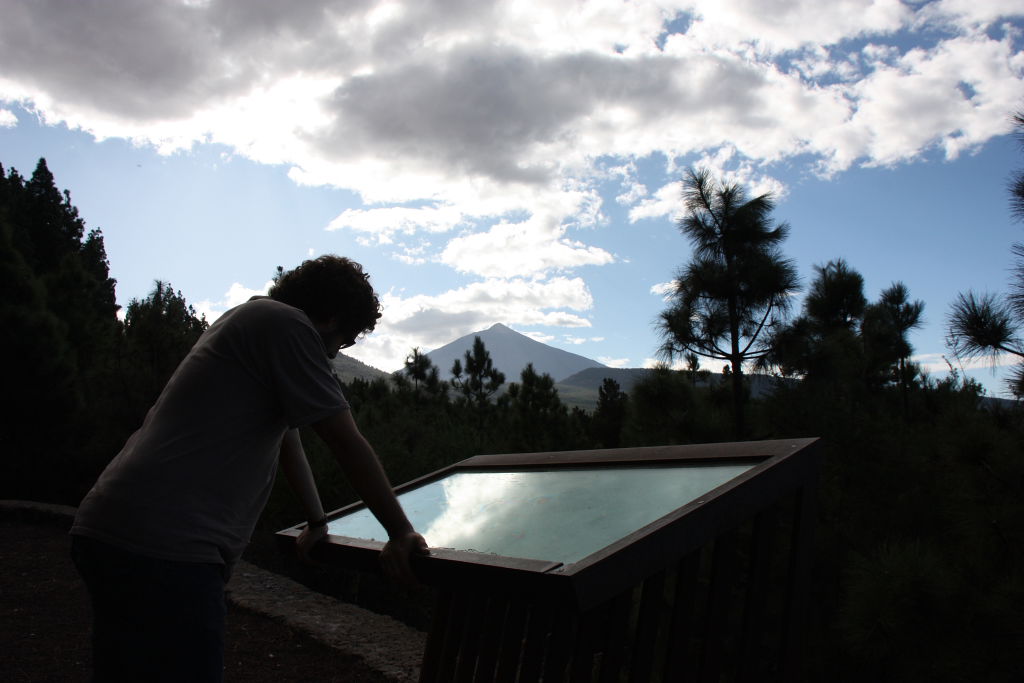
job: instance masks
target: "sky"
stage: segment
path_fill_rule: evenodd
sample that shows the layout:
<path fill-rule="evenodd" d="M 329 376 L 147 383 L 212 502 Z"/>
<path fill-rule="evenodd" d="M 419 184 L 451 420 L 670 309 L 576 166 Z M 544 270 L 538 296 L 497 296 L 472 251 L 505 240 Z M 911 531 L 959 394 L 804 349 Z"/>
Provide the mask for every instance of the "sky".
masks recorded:
<path fill-rule="evenodd" d="M 289 268 L 325 252 L 349 256 L 365 266 L 385 308 L 378 328 L 346 353 L 387 372 L 399 369 L 414 346 L 426 351 L 499 322 L 545 343 L 618 367 L 650 366 L 660 343 L 656 325 L 667 285 L 693 252 L 675 224 L 683 212 L 680 181 L 688 168 L 701 168 L 754 194 L 773 193 L 773 220 L 791 225 L 784 249 L 807 285 L 816 266 L 841 257 L 863 275 L 869 300 L 897 280 L 925 305 L 923 326 L 911 334 L 916 360 L 937 379 L 952 364 L 982 382 L 990 395 L 1004 396 L 1005 359 L 960 363 L 947 350 L 945 325 L 950 304 L 960 292 L 1005 292 L 1013 261 L 1009 246 L 1024 239 L 1024 226 L 1011 219 L 1006 182 L 1024 163 L 1024 148 L 1012 134 L 1011 115 L 1024 109 L 1024 5 L 1018 0 L 635 0 L 436 0 L 432 1 L 122 0 L 0 0 L 0 164 L 28 177 L 42 156 L 90 228 L 102 229 L 120 305 L 149 294 L 156 279 L 168 282 L 209 320 L 266 288 L 278 265 Z"/>

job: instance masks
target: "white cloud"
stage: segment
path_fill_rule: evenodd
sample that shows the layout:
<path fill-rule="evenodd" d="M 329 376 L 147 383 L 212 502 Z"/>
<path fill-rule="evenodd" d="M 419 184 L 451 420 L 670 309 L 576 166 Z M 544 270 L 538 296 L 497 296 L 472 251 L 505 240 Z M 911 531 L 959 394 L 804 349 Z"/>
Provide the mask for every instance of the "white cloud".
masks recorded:
<path fill-rule="evenodd" d="M 268 280 L 261 288 L 255 289 L 248 288 L 237 282 L 233 283 L 220 301 L 203 300 L 193 304 L 197 314 L 205 316 L 208 323 L 212 323 L 223 313 L 230 309 L 247 301 L 253 296 L 264 295 L 268 292 L 274 282 Z"/>
<path fill-rule="evenodd" d="M 652 358 L 648 357 L 643 360 L 641 367 L 650 369 L 663 366 L 668 367 L 674 370 L 680 370 L 685 369 L 686 365 L 684 361 L 680 360 L 677 360 L 670 364 L 666 363 L 665 359 Z"/>
<path fill-rule="evenodd" d="M 675 292 L 677 283 L 673 280 L 668 282 L 658 283 L 650 287 L 650 293 L 661 297 L 663 300 L 668 301 L 674 292 Z"/>
<path fill-rule="evenodd" d="M 648 195 L 648 191 L 645 185 L 636 181 L 632 181 L 626 186 L 626 190 L 615 198 L 618 203 L 625 205 L 633 205 Z"/>
<path fill-rule="evenodd" d="M 563 338 L 564 343 L 575 345 L 581 345 L 587 343 L 591 343 L 604 341 L 604 337 L 578 337 L 569 335 L 565 335 Z"/>
<path fill-rule="evenodd" d="M 912 19 L 911 9 L 898 0 L 835 0 L 825 3 L 814 0 L 697 0 L 694 4 L 698 17 L 688 34 L 695 39 L 711 45 L 732 48 L 747 43 L 756 45 L 758 49 L 770 52 L 793 50 L 809 44 L 832 45 L 845 39 L 867 34 L 895 32 Z"/>
<path fill-rule="evenodd" d="M 950 369 L 950 363 L 955 370 L 993 370 L 997 368 L 1005 368 L 1019 365 L 1021 361 L 1020 357 L 1013 354 L 1005 353 L 967 359 L 958 359 L 950 354 L 930 353 L 917 355 L 910 358 L 913 362 L 918 363 L 924 370 L 934 373 L 947 373 Z"/>
<path fill-rule="evenodd" d="M 1009 131 L 1008 113 L 1018 106 L 1024 91 L 1020 78 L 1024 65 L 1022 56 L 1012 57 L 1009 41 L 997 42 L 983 35 L 952 38 L 930 50 L 914 49 L 900 57 L 894 65 L 878 64 L 873 72 L 850 89 L 857 102 L 857 109 L 843 133 L 844 140 L 833 140 L 836 154 L 841 164 L 856 156 L 866 156 L 870 164 L 888 164 L 914 157 L 933 144 L 942 144 L 949 158 L 955 158 L 960 152 Z"/>
<path fill-rule="evenodd" d="M 683 212 L 683 203 L 681 197 L 682 188 L 678 181 L 664 185 L 656 191 L 652 197 L 643 200 L 630 210 L 629 217 L 631 223 L 646 219 L 676 218 Z"/>
<path fill-rule="evenodd" d="M 613 258 L 608 252 L 565 237 L 562 227 L 546 225 L 540 220 L 528 220 L 520 223 L 501 222 L 485 232 L 467 235 L 451 240 L 440 256 L 441 261 L 461 272 L 485 276 L 512 277 L 519 274 L 533 275 L 555 270 L 569 269 L 585 265 L 602 265 L 612 262 Z"/>
<path fill-rule="evenodd" d="M 0 108 L 0 128 L 12 128 L 18 126 L 18 120 L 15 114 L 11 110 Z"/>
<path fill-rule="evenodd" d="M 670 173 L 696 159 L 720 177 L 743 183 L 753 193 L 786 191 L 771 175 L 772 164 L 794 164 L 822 173 L 837 173 L 853 165 L 900 164 L 939 147 L 950 159 L 1010 130 L 1007 116 L 1024 98 L 1024 63 L 1019 24 L 1003 27 L 1008 18 L 1023 15 L 1018 0 L 940 0 L 926 4 L 884 0 L 590 0 L 568 4 L 537 0 L 226 2 L 140 3 L 130 0 L 84 3 L 5 3 L 0 30 L 0 102 L 18 102 L 49 125 L 65 124 L 101 139 L 117 137 L 168 152 L 210 142 L 262 163 L 284 164 L 296 183 L 342 187 L 358 194 L 364 204 L 342 212 L 327 227 L 352 231 L 365 246 L 394 245 L 393 258 L 412 265 L 433 260 L 513 295 L 505 307 L 489 300 L 478 282 L 420 301 L 423 310 L 394 320 L 396 357 L 404 358 L 406 342 L 431 339 L 419 321 L 433 315 L 440 330 L 470 331 L 483 321 L 575 327 L 588 325 L 572 304 L 544 305 L 533 296 L 567 285 L 590 296 L 576 269 L 615 262 L 585 228 L 604 225 L 598 187 L 618 174 L 630 221 L 675 219 L 682 211 L 677 181 L 653 190 L 639 179 L 638 161 L 663 158 Z M 692 19 L 684 32 L 664 36 L 668 22 L 681 13 Z M 0 108 L 0 126 L 15 124 L 12 112 Z M 395 300 L 400 311 L 414 303 L 412 298 Z M 212 317 L 221 303 L 205 302 Z"/>
<path fill-rule="evenodd" d="M 170 151 L 206 141 L 221 142 L 260 162 L 291 164 L 296 181 L 329 184 L 356 190 L 369 202 L 431 200 L 474 216 L 525 208 L 540 195 L 561 191 L 562 180 L 585 177 L 598 157 L 638 158 L 660 150 L 670 158 L 730 144 L 753 163 L 807 153 L 823 157 L 834 170 L 861 158 L 881 163 L 912 157 L 940 139 L 952 153 L 1007 130 L 993 119 L 1022 97 L 1020 54 L 977 29 L 1022 12 L 1011 0 L 983 3 L 949 0 L 916 9 L 897 0 L 816 0 L 653 2 L 590 1 L 567 7 L 540 2 L 426 3 L 310 2 L 284 12 L 272 2 L 240 9 L 231 3 L 138 4 L 124 1 L 56 8 L 45 2 L 8 6 L 0 33 L 0 57 L 6 66 L 0 97 L 30 102 L 48 123 L 65 122 L 101 137 L 125 137 Z M 858 75 L 849 56 L 835 46 L 857 35 L 883 41 L 895 30 L 924 31 L 952 23 L 962 35 L 940 38 L 930 53 L 904 55 L 900 67 L 878 68 L 864 80 L 822 87 L 814 80 L 826 74 Z M 665 22 L 682 9 L 695 17 L 685 34 L 674 34 L 658 49 Z M 970 106 L 948 106 L 951 82 L 965 81 L 980 94 Z M 771 61 L 773 53 L 795 49 L 793 72 L 785 73 Z M 500 211 L 466 208 L 465 201 L 499 204 L 511 194 Z M 375 216 L 351 215 L 354 224 L 371 229 Z M 450 219 L 420 224 L 425 229 L 451 228 Z M 915 126 L 891 119 L 901 113 L 913 115 Z M 39 34 L 62 37 L 42 44 L 30 41 Z M 633 186 L 623 201 L 635 201 L 641 188 Z"/>
<path fill-rule="evenodd" d="M 597 360 L 608 367 L 619 368 L 628 367 L 630 360 L 629 358 L 615 358 L 604 356 L 599 356 Z"/>
<path fill-rule="evenodd" d="M 443 233 L 451 230 L 464 220 L 464 215 L 459 209 L 450 205 L 444 206 L 430 206 L 414 208 L 397 206 L 366 209 L 348 209 L 331 221 L 327 229 L 333 231 L 347 228 L 360 232 L 376 235 L 379 240 L 389 241 L 396 232 L 410 234 L 420 231 L 432 233 Z"/>
<path fill-rule="evenodd" d="M 555 340 L 555 335 L 547 334 L 535 331 L 530 331 L 528 332 L 523 332 L 524 335 L 536 341 L 547 344 Z"/>
<path fill-rule="evenodd" d="M 989 25 L 1003 18 L 1024 16 L 1024 10 L 1016 0 L 988 0 L 981 2 L 974 0 L 939 0 L 923 7 L 921 12 L 924 18 L 934 21 L 948 21 L 961 28 L 969 28 Z"/>

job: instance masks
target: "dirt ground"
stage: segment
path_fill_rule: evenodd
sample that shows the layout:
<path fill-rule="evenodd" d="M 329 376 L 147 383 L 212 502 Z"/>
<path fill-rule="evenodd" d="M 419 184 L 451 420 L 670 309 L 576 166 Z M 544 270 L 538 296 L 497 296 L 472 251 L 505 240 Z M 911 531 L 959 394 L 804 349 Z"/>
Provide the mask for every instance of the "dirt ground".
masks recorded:
<path fill-rule="evenodd" d="M 0 680 L 8 683 L 89 681 L 90 674 L 90 606 L 86 592 L 69 557 L 68 523 L 60 520 L 13 518 L 0 517 L 0 650 Z M 224 680 L 230 683 L 288 683 L 294 681 L 326 683 L 389 683 L 389 679 L 366 665 L 362 660 L 329 647 L 280 621 L 230 604 L 227 619 Z"/>

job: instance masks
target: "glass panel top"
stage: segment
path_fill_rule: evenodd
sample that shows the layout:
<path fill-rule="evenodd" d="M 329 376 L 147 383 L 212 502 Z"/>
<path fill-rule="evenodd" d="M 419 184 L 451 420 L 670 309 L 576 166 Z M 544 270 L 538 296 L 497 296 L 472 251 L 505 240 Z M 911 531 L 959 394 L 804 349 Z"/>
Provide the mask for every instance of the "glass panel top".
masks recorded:
<path fill-rule="evenodd" d="M 572 564 L 605 547 L 695 499 L 753 467 L 752 463 L 728 464 L 484 472 L 478 471 L 458 472 L 401 494 L 398 498 L 415 528 L 423 534 L 431 546 Z M 330 534 L 385 542 L 388 535 L 365 507 L 329 523 Z"/>

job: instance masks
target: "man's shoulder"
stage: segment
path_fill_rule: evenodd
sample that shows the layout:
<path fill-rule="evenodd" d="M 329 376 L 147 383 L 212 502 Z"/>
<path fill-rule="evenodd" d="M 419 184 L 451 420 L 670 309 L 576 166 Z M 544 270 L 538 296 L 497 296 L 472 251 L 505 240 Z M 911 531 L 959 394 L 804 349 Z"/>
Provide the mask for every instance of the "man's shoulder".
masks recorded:
<path fill-rule="evenodd" d="M 312 325 L 307 315 L 301 310 L 292 306 L 266 296 L 253 297 L 246 302 L 228 312 L 242 319 L 272 319 L 278 321 L 293 320 L 304 325 Z"/>
<path fill-rule="evenodd" d="M 312 323 L 302 310 L 268 297 L 261 297 L 252 299 L 229 310 L 217 319 L 211 327 L 206 341 L 212 343 L 217 339 L 242 339 L 247 343 L 260 345 L 279 340 L 301 338 L 318 338 Z"/>

